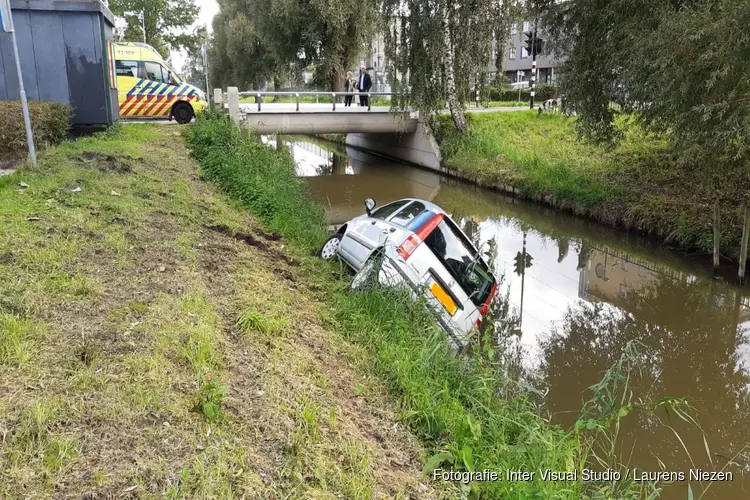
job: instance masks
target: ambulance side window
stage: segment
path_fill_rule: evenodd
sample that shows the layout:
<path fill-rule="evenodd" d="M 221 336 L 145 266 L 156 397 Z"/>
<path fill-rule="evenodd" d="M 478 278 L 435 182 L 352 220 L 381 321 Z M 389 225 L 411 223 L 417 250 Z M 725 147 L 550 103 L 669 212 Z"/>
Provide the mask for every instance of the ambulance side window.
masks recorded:
<path fill-rule="evenodd" d="M 163 75 L 162 68 L 160 64 L 153 62 L 144 62 L 147 79 L 158 82 L 166 83 L 166 75 Z"/>
<path fill-rule="evenodd" d="M 138 73 L 138 61 L 132 61 L 116 60 L 116 75 L 119 76 L 133 77 L 137 77 Z"/>

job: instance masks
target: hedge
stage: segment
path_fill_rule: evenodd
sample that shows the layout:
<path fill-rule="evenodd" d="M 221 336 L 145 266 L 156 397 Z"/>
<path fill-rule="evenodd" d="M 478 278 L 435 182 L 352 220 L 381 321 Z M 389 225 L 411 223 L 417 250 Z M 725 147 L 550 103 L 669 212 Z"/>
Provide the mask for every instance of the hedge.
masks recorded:
<path fill-rule="evenodd" d="M 519 98 L 519 90 L 506 87 L 490 87 L 488 90 L 488 96 L 490 101 L 514 101 L 519 100 L 525 101 L 530 99 L 530 89 L 520 89 L 520 100 Z M 551 85 L 538 85 L 535 94 L 535 99 L 540 102 L 556 97 L 558 93 L 557 88 Z"/>
<path fill-rule="evenodd" d="M 39 147 L 49 144 L 55 144 L 66 138 L 70 124 L 72 110 L 67 104 L 54 102 L 29 101 L 29 107 L 35 144 Z M 21 101 L 0 100 L 0 157 L 20 157 L 25 155 L 27 147 L 25 129 Z"/>

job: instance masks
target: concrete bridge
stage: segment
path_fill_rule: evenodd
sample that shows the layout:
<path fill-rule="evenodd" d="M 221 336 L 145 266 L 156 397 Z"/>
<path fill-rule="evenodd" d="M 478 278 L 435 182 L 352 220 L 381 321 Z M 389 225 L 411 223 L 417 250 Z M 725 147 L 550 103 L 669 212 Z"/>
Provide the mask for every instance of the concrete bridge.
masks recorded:
<path fill-rule="evenodd" d="M 331 92 L 265 92 L 259 91 L 241 92 L 235 87 L 228 87 L 226 97 L 226 106 L 232 119 L 237 123 L 249 128 L 255 133 L 263 135 L 298 134 L 316 135 L 321 134 L 347 134 L 346 144 L 386 156 L 440 171 L 440 155 L 439 148 L 430 130 L 419 118 L 417 113 L 409 111 L 391 112 L 390 106 L 358 106 L 359 93 Z M 330 103 L 301 103 L 300 96 L 310 95 L 332 99 Z M 263 97 L 281 96 L 294 99 L 293 103 L 264 103 Z M 214 89 L 214 103 L 224 105 L 224 95 L 220 89 Z M 346 108 L 340 100 L 348 95 L 353 97 L 352 105 Z M 240 97 L 256 98 L 256 103 L 240 103 Z M 368 93 L 371 102 L 373 98 L 392 94 L 386 93 Z"/>
<path fill-rule="evenodd" d="M 410 111 L 391 111 L 390 106 L 358 106 L 360 93 L 334 92 L 276 92 L 254 91 L 241 92 L 235 87 L 229 87 L 225 96 L 221 89 L 214 89 L 214 102 L 221 107 L 225 105 L 234 121 L 261 135 L 303 134 L 308 135 L 331 134 L 347 134 L 346 144 L 378 154 L 432 169 L 437 171 L 441 170 L 440 150 L 428 126 L 419 118 L 418 113 Z M 527 108 L 475 108 L 470 111 L 479 112 L 514 111 L 528 109 Z M 315 96 L 317 101 L 330 98 L 330 103 L 301 103 L 301 96 Z M 293 101 L 288 103 L 264 102 L 265 97 L 283 97 Z M 374 93 L 367 93 L 371 105 L 373 98 L 393 95 L 389 93 Z M 341 102 L 345 96 L 353 96 L 352 106 L 347 107 Z M 255 102 L 240 102 L 241 98 L 254 98 Z"/>

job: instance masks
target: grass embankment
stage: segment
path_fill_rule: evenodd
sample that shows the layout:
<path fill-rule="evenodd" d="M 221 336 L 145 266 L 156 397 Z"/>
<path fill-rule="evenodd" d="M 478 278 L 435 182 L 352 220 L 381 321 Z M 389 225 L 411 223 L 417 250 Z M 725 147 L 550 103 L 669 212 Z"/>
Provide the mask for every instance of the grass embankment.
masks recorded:
<path fill-rule="evenodd" d="M 736 252 L 742 229 L 740 200 L 745 199 L 750 191 L 750 177 L 743 171 L 706 172 L 696 166 L 678 164 L 663 140 L 645 133 L 631 121 L 624 118 L 617 121 L 623 138 L 616 146 L 599 146 L 576 140 L 575 119 L 555 114 L 538 115 L 535 111 L 469 115 L 470 129 L 468 136 L 459 137 L 448 123 L 448 117 L 441 117 L 437 132 L 445 166 L 483 186 L 511 189 L 523 196 L 608 223 L 657 235 L 684 248 L 710 253 L 713 242 L 711 217 L 714 200 L 719 199 L 722 212 L 722 248 L 732 257 Z"/>
<path fill-rule="evenodd" d="M 50 148 L 40 155 L 38 171 L 24 170 L 0 179 L 0 498 L 221 498 L 262 496 L 272 498 L 430 496 L 421 473 L 421 448 L 398 420 L 382 384 L 351 368 L 365 353 L 331 332 L 329 326 L 317 318 L 319 285 L 307 278 L 306 268 L 277 231 L 296 235 L 296 241 L 312 243 L 321 237 L 316 213 L 291 219 L 278 218 L 280 199 L 285 211 L 302 211 L 295 186 L 265 186 L 249 206 L 269 225 L 267 230 L 200 178 L 175 128 L 150 125 L 127 125 L 107 133 Z M 267 174 L 288 164 L 258 147 L 256 161 L 267 162 Z M 238 174 L 237 185 L 246 199 L 258 185 Z"/>
<path fill-rule="evenodd" d="M 485 355 L 461 360 L 450 352 L 444 337 L 420 306 L 384 290 L 354 294 L 348 293 L 349 276 L 336 265 L 305 257 L 303 267 L 310 281 L 320 284 L 318 316 L 347 339 L 363 347 L 357 364 L 376 377 L 356 390 L 367 393 L 381 381 L 398 403 L 398 418 L 420 437 L 426 449 L 425 472 L 437 467 L 459 471 L 480 471 L 486 469 L 504 474 L 507 469 L 529 471 L 541 469 L 572 470 L 582 466 L 586 459 L 585 441 L 575 430 L 569 433 L 547 423 L 526 393 L 511 388 L 513 384 L 499 375 L 500 371 Z M 306 192 L 304 184 L 294 176 L 294 164 L 287 151 L 278 153 L 264 147 L 224 117 L 209 115 L 199 120 L 188 136 L 193 154 L 199 159 L 206 175 L 271 227 L 281 229 L 301 255 L 309 254 L 321 243 L 322 213 Z M 495 498 L 582 498 L 588 494 L 605 493 L 610 488 L 620 491 L 629 487 L 627 483 L 603 485 L 584 484 L 581 480 L 569 482 L 544 481 L 537 472 L 532 481 L 473 482 L 468 486 L 455 484 L 476 497 Z M 301 197 L 292 204 L 283 199 L 266 196 L 265 185 L 274 191 L 277 183 L 286 183 L 287 194 Z M 594 426 L 606 427 L 613 421 L 607 416 Z M 304 225 L 290 224 L 295 219 L 307 221 Z M 272 204 L 260 203 L 268 198 Z"/>

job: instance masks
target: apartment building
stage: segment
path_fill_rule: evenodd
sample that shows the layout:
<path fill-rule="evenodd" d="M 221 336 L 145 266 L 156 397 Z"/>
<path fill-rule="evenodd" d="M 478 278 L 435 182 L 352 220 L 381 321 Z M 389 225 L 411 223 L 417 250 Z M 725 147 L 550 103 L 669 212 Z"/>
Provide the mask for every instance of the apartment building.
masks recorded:
<path fill-rule="evenodd" d="M 522 81 L 530 81 L 532 64 L 532 57 L 526 50 L 524 33 L 533 30 L 533 24 L 527 20 L 520 23 L 514 23 L 511 27 L 510 38 L 505 47 L 500 72 L 509 79 L 511 83 Z M 560 61 L 551 54 L 545 51 L 537 56 L 537 84 L 553 84 L 556 77 L 556 69 Z M 487 70 L 490 74 L 490 81 L 499 73 L 495 63 L 498 59 L 494 41 L 490 62 Z M 539 38 L 544 38 L 543 31 L 537 29 Z"/>

